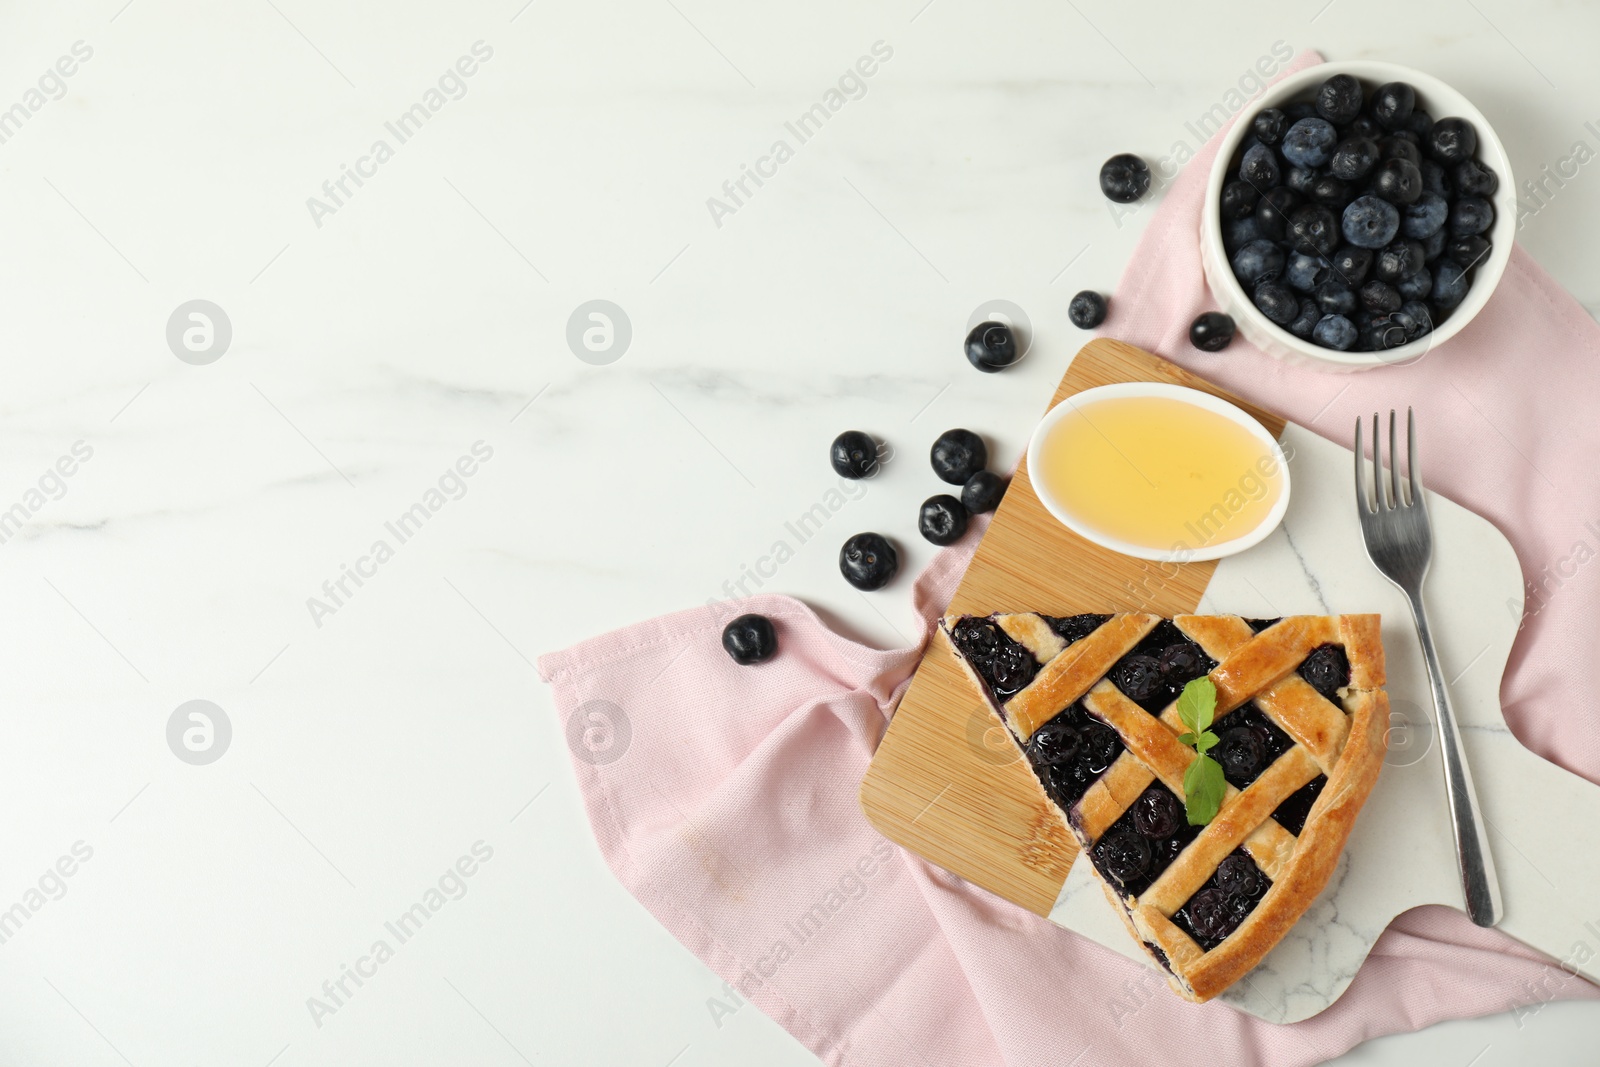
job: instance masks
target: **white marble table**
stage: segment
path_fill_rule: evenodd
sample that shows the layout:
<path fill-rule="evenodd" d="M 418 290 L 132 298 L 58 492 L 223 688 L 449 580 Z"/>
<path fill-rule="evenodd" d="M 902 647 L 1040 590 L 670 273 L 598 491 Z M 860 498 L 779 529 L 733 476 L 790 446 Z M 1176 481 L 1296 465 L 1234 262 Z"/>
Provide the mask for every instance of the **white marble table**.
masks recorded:
<path fill-rule="evenodd" d="M 910 614 L 903 596 L 858 597 L 837 578 L 834 547 L 848 532 L 879 527 L 904 537 L 912 571 L 930 555 L 911 533 L 915 506 L 936 487 L 921 458 L 936 433 L 956 424 L 982 431 L 1009 462 L 1081 336 L 1064 314 L 1072 291 L 1112 287 L 1152 207 L 1114 218 L 1094 187 L 1096 167 L 1115 150 L 1160 158 L 1196 141 L 1188 126 L 1276 43 L 1423 66 L 1466 91 L 1496 122 L 1521 175 L 1600 144 L 1600 76 L 1587 53 L 1600 13 L 1562 4 L 1252 3 L 1212 15 L 1190 5 L 899 3 L 785 7 L 688 0 L 602 7 L 503 0 L 453 5 L 100 1 L 9 10 L 0 42 L 0 198 L 8 224 L 0 250 L 0 514 L 8 734 L 0 751 L 0 910 L 23 905 L 0 945 L 0 1063 L 813 1063 L 808 1053 L 753 1009 L 714 1021 L 705 1004 L 722 986 L 617 886 L 594 850 L 533 656 L 620 623 L 723 595 L 725 582 L 800 594 L 864 640 L 899 644 Z M 1346 1064 L 1577 1062 L 1600 1008 L 1554 1004 L 1518 1024 L 1504 1017 L 1371 1042 Z M 1531 212 L 1521 240 L 1581 300 L 1600 308 L 1600 181 L 1585 164 Z M 887 437 L 901 457 L 776 571 L 761 563 L 792 519 L 825 499 L 824 446 L 847 426 Z M 956 350 L 971 310 L 998 297 L 1026 308 L 1039 341 L 1012 373 L 978 376 Z M 568 343 L 569 319 L 594 299 L 623 308 L 631 335 L 600 354 Z M 367 948 L 444 879 L 439 911 L 380 962 Z M 838 110 L 790 132 L 834 88 Z M 212 701 L 210 742 L 185 708 Z M 185 305 L 209 300 L 211 334 Z"/>

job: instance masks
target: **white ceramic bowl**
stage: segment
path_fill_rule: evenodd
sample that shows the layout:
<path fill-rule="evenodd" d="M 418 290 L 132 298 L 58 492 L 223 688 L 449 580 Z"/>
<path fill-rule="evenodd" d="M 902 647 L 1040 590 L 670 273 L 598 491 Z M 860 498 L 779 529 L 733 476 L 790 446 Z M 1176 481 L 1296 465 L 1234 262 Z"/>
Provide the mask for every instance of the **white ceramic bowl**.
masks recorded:
<path fill-rule="evenodd" d="M 1275 85 L 1245 109 L 1223 139 L 1212 166 L 1203 204 L 1200 240 L 1203 267 L 1210 289 L 1222 310 L 1234 319 L 1242 336 L 1261 350 L 1290 362 L 1311 363 L 1330 370 L 1347 371 L 1412 362 L 1465 327 L 1488 300 L 1504 272 L 1514 239 L 1517 211 L 1514 180 L 1506 150 L 1485 117 L 1459 92 L 1428 74 L 1394 64 L 1372 61 L 1329 62 L 1300 71 Z M 1493 245 L 1489 256 L 1475 268 L 1468 295 L 1437 329 L 1409 344 L 1383 352 L 1338 352 L 1301 339 L 1264 317 L 1236 279 L 1223 246 L 1219 199 L 1223 185 L 1236 173 L 1241 143 L 1250 132 L 1252 117 L 1263 109 L 1310 99 L 1320 83 L 1339 72 L 1354 75 L 1368 92 L 1391 81 L 1404 81 L 1415 87 L 1418 105 L 1434 118 L 1459 117 L 1471 122 L 1478 136 L 1477 158 L 1495 171 L 1500 182 L 1492 203 L 1497 217 L 1486 235 Z"/>
<path fill-rule="evenodd" d="M 1191 562 L 1217 559 L 1240 553 L 1264 540 L 1281 523 L 1289 502 L 1290 484 L 1288 464 L 1279 444 L 1256 419 L 1233 404 L 1205 392 L 1170 384 L 1146 382 L 1128 382 L 1095 387 L 1068 397 L 1051 409 L 1036 426 L 1027 449 L 1027 463 L 1033 490 L 1048 512 L 1072 531 L 1098 545 L 1135 558 L 1165 562 Z M 1051 430 L 1068 414 L 1102 400 L 1132 397 L 1157 397 L 1182 401 L 1222 416 L 1246 429 L 1276 461 L 1282 481 L 1281 495 L 1259 526 L 1246 535 L 1224 542 L 1164 551 L 1122 541 L 1095 528 L 1053 495 L 1039 475 L 1041 468 L 1041 449 Z"/>

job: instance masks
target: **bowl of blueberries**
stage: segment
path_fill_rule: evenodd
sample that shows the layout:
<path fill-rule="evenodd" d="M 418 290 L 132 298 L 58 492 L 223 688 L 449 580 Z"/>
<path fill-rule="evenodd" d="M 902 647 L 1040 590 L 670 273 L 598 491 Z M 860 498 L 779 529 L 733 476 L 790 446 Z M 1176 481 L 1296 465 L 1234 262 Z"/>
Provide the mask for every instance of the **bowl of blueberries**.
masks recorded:
<path fill-rule="evenodd" d="M 1394 64 L 1354 60 L 1310 67 L 1272 86 L 1224 136 L 1211 171 L 1202 214 L 1201 251 L 1207 282 L 1222 309 L 1255 347 L 1289 361 L 1346 371 L 1411 362 L 1460 331 L 1486 303 L 1506 267 L 1516 226 L 1515 189 L 1505 149 L 1481 113 L 1460 93 L 1427 74 Z"/>

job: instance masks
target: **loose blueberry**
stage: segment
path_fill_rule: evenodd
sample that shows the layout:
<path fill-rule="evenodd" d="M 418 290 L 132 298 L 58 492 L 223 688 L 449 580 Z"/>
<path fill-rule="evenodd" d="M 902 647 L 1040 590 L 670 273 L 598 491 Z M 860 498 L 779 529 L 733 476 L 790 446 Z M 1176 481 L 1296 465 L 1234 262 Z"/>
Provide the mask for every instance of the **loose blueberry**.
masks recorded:
<path fill-rule="evenodd" d="M 1285 252 L 1274 242 L 1262 239 L 1247 244 L 1234 255 L 1232 265 L 1236 276 L 1247 288 L 1266 278 L 1279 276 L 1285 265 Z"/>
<path fill-rule="evenodd" d="M 1352 137 L 1339 143 L 1334 150 L 1329 163 L 1329 172 L 1335 177 L 1345 181 L 1356 181 L 1365 177 L 1379 161 L 1378 145 L 1368 138 Z"/>
<path fill-rule="evenodd" d="M 1448 224 L 1451 235 L 1456 237 L 1477 235 L 1487 231 L 1494 221 L 1494 211 L 1489 201 L 1476 196 L 1463 196 L 1450 207 Z"/>
<path fill-rule="evenodd" d="M 1271 148 L 1264 145 L 1255 145 L 1247 150 L 1244 154 L 1239 171 L 1240 179 L 1261 191 L 1278 186 L 1283 178 L 1276 153 Z"/>
<path fill-rule="evenodd" d="M 1297 207 L 1290 216 L 1286 230 L 1286 237 L 1292 248 L 1303 252 L 1330 255 L 1339 245 L 1339 224 L 1333 212 L 1320 204 L 1309 204 Z"/>
<path fill-rule="evenodd" d="M 1113 156 L 1104 163 L 1100 171 L 1099 180 L 1102 192 L 1110 200 L 1120 203 L 1131 203 L 1140 199 L 1148 190 L 1151 179 L 1151 173 L 1145 161 L 1135 154 L 1127 153 Z"/>
<path fill-rule="evenodd" d="M 1198 316 L 1191 325 L 1189 332 L 1190 341 L 1195 348 L 1209 352 L 1218 352 L 1227 347 L 1234 337 L 1235 324 L 1232 318 L 1220 312 L 1205 312 Z"/>
<path fill-rule="evenodd" d="M 776 632 L 771 620 L 762 615 L 752 613 L 738 616 L 727 624 L 722 633 L 722 645 L 734 662 L 741 665 L 752 665 L 769 659 L 776 654 L 778 646 Z"/>
<path fill-rule="evenodd" d="M 1374 91 L 1370 103 L 1370 111 L 1374 119 L 1386 129 L 1403 129 L 1414 111 L 1416 100 L 1415 87 L 1403 82 L 1391 82 L 1383 85 Z"/>
<path fill-rule="evenodd" d="M 1398 310 L 1403 302 L 1397 289 L 1388 283 L 1377 280 L 1372 280 L 1363 285 L 1357 294 L 1362 306 L 1375 314 L 1386 314 Z"/>
<path fill-rule="evenodd" d="M 1224 220 L 1242 219 L 1249 216 L 1254 210 L 1260 194 L 1254 187 L 1241 180 L 1234 180 L 1225 184 L 1221 196 L 1221 214 Z"/>
<path fill-rule="evenodd" d="M 1364 195 L 1356 199 L 1345 209 L 1342 219 L 1342 232 L 1347 242 L 1361 248 L 1374 249 L 1381 248 L 1393 240 L 1399 230 L 1400 219 L 1398 209 L 1392 204 L 1376 196 Z"/>
<path fill-rule="evenodd" d="M 1434 280 L 1431 300 L 1438 307 L 1445 310 L 1453 309 L 1465 298 L 1470 284 L 1465 271 L 1459 264 L 1449 258 L 1441 258 L 1434 264 Z"/>
<path fill-rule="evenodd" d="M 1295 318 L 1288 324 L 1287 329 L 1294 335 L 1303 339 L 1311 339 L 1316 324 L 1320 321 L 1323 314 L 1315 299 L 1303 298 L 1300 302 L 1299 311 Z"/>
<path fill-rule="evenodd" d="M 1408 238 L 1424 239 L 1439 231 L 1444 225 L 1449 214 L 1449 206 L 1444 197 L 1431 192 L 1423 192 L 1415 203 L 1406 206 L 1402 212 L 1401 233 Z"/>
<path fill-rule="evenodd" d="M 1231 254 L 1244 245 L 1263 236 L 1256 217 L 1252 216 L 1232 221 L 1226 223 L 1224 230 L 1224 244 L 1227 251 Z"/>
<path fill-rule="evenodd" d="M 1492 169 L 1475 159 L 1468 159 L 1456 165 L 1454 172 L 1455 186 L 1463 196 L 1487 198 L 1492 197 L 1498 189 L 1498 176 Z"/>
<path fill-rule="evenodd" d="M 1309 168 L 1291 167 L 1284 172 L 1283 185 L 1302 196 L 1309 196 L 1318 176 L 1318 171 Z"/>
<path fill-rule="evenodd" d="M 877 472 L 879 465 L 877 444 L 872 437 L 861 431 L 846 431 L 835 438 L 830 447 L 830 463 L 835 473 L 844 478 L 855 480 L 871 477 Z"/>
<path fill-rule="evenodd" d="M 1262 237 L 1272 241 L 1281 241 L 1285 239 L 1289 216 L 1302 203 L 1301 196 L 1290 189 L 1281 187 L 1267 191 L 1259 200 L 1254 217 Z"/>
<path fill-rule="evenodd" d="M 1352 122 L 1345 132 L 1351 137 L 1365 138 L 1375 142 L 1383 136 L 1386 131 L 1373 118 L 1367 115 L 1362 115 Z"/>
<path fill-rule="evenodd" d="M 1425 300 L 1408 300 L 1394 317 L 1400 320 L 1405 328 L 1408 340 L 1414 340 L 1432 331 L 1435 317 Z"/>
<path fill-rule="evenodd" d="M 1430 155 L 1440 163 L 1451 165 L 1462 163 L 1472 158 L 1476 151 L 1478 141 L 1475 129 L 1465 120 L 1453 117 L 1438 120 L 1428 132 L 1425 144 Z"/>
<path fill-rule="evenodd" d="M 1270 320 L 1279 325 L 1286 325 L 1296 317 L 1299 311 L 1299 299 L 1287 286 L 1276 280 L 1266 280 L 1257 285 L 1254 291 L 1253 300 L 1257 308 Z"/>
<path fill-rule="evenodd" d="M 965 351 L 970 363 L 980 371 L 993 373 L 1012 365 L 1020 358 L 1020 351 L 1010 327 L 1003 323 L 989 321 L 978 324 L 970 331 L 965 340 Z"/>
<path fill-rule="evenodd" d="M 1459 264 L 1468 269 L 1478 264 L 1487 256 L 1492 246 L 1488 240 L 1479 235 L 1451 237 L 1446 244 L 1446 253 Z"/>
<path fill-rule="evenodd" d="M 1314 104 L 1319 115 L 1334 125 L 1345 125 L 1355 120 L 1362 110 L 1364 95 L 1360 82 L 1349 74 L 1337 74 L 1324 81 L 1318 90 Z"/>
<path fill-rule="evenodd" d="M 1371 267 L 1374 255 L 1371 249 L 1349 245 L 1345 245 L 1337 249 L 1330 261 L 1333 271 L 1348 287 L 1357 288 L 1364 282 Z"/>
<path fill-rule="evenodd" d="M 1280 150 L 1284 159 L 1294 166 L 1309 168 L 1320 167 L 1328 162 L 1338 139 L 1338 135 L 1332 124 L 1322 118 L 1303 118 L 1293 124 L 1285 134 Z"/>
<path fill-rule="evenodd" d="M 1284 276 L 1289 285 L 1302 292 L 1312 292 L 1329 270 L 1327 263 L 1321 257 L 1299 252 L 1292 252 L 1288 255 Z"/>
<path fill-rule="evenodd" d="M 930 452 L 930 460 L 934 471 L 941 480 L 954 485 L 964 485 L 974 473 L 986 468 L 988 459 L 986 446 L 979 436 L 965 429 L 954 429 L 944 432 L 934 443 Z"/>
<path fill-rule="evenodd" d="M 963 486 L 961 493 L 961 503 L 969 513 L 978 514 L 994 510 L 999 504 L 1007 488 L 1007 482 L 998 475 L 986 470 L 981 470 L 974 473 Z"/>
<path fill-rule="evenodd" d="M 1395 159 L 1403 160 L 1419 167 L 1422 161 L 1422 155 L 1418 147 L 1411 139 L 1412 135 L 1405 133 L 1395 133 L 1382 138 L 1378 143 L 1380 161 Z"/>
<path fill-rule="evenodd" d="M 1082 290 L 1069 301 L 1068 315 L 1073 324 L 1081 329 L 1092 329 L 1097 327 L 1105 320 L 1107 313 L 1107 301 L 1100 293 L 1090 290 Z"/>
<path fill-rule="evenodd" d="M 960 500 L 947 494 L 940 494 L 929 498 L 922 504 L 919 514 L 918 528 L 926 540 L 938 546 L 946 546 L 958 540 L 965 534 L 969 520 L 968 512 Z"/>
<path fill-rule="evenodd" d="M 1423 181 L 1424 192 L 1434 194 L 1448 200 L 1455 196 L 1454 180 L 1444 166 L 1431 159 L 1424 159 L 1420 165 Z"/>
<path fill-rule="evenodd" d="M 1393 282 L 1422 268 L 1425 260 L 1423 247 L 1414 239 L 1398 239 L 1380 251 L 1374 260 L 1373 275 L 1378 281 Z"/>
<path fill-rule="evenodd" d="M 1419 301 L 1428 297 L 1432 289 L 1432 276 L 1429 270 L 1425 267 L 1409 275 L 1398 280 L 1394 285 L 1404 301 Z"/>
<path fill-rule="evenodd" d="M 1261 144 L 1272 146 L 1280 142 L 1288 124 L 1287 118 L 1282 110 L 1275 108 L 1268 108 L 1258 112 L 1252 121 L 1252 130 Z"/>
<path fill-rule="evenodd" d="M 1312 200 L 1332 209 L 1338 214 L 1354 197 L 1355 193 L 1350 183 L 1330 175 L 1319 176 L 1312 186 L 1309 194 Z"/>
<path fill-rule="evenodd" d="M 1324 347 L 1347 352 L 1356 342 L 1358 334 L 1357 329 L 1350 319 L 1342 315 L 1326 315 L 1318 322 L 1313 331 L 1313 338 L 1316 343 Z"/>
<path fill-rule="evenodd" d="M 854 535 L 844 542 L 840 552 L 839 565 L 844 578 L 855 588 L 865 591 L 877 590 L 888 584 L 898 571 L 898 556 L 891 543 L 880 534 L 867 532 Z"/>
<path fill-rule="evenodd" d="M 1317 287 L 1315 299 L 1322 314 L 1349 317 L 1355 313 L 1358 303 L 1355 291 L 1346 286 L 1342 279 L 1332 279 Z"/>
<path fill-rule="evenodd" d="M 1423 192 L 1422 176 L 1418 166 L 1408 160 L 1392 158 L 1382 162 L 1374 172 L 1370 187 L 1371 193 L 1392 204 L 1403 206 L 1415 202 Z"/>
<path fill-rule="evenodd" d="M 1430 264 L 1441 255 L 1445 248 L 1448 235 L 1447 228 L 1441 227 L 1438 231 L 1421 240 L 1424 248 L 1425 260 Z"/>

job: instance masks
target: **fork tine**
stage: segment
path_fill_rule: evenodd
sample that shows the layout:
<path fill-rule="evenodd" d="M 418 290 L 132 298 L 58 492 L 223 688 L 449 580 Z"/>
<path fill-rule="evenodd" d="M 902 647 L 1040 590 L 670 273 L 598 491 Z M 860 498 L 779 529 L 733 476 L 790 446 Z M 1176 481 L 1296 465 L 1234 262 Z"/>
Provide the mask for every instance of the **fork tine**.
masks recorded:
<path fill-rule="evenodd" d="M 1375 510 L 1379 512 L 1388 510 L 1391 506 L 1387 499 L 1387 495 L 1383 469 L 1381 441 L 1381 426 L 1379 413 L 1375 412 L 1373 418 L 1373 446 L 1372 467 L 1374 483 L 1374 498 Z"/>
<path fill-rule="evenodd" d="M 1358 511 L 1358 516 L 1364 518 L 1371 513 L 1367 484 L 1363 442 L 1363 419 L 1359 415 L 1356 420 L 1354 442 L 1355 479 Z"/>
<path fill-rule="evenodd" d="M 1397 413 L 1395 409 L 1391 409 L 1389 420 L 1389 439 L 1390 475 L 1392 494 L 1392 507 L 1397 508 L 1404 507 L 1406 502 L 1402 494 L 1400 469 L 1396 435 Z"/>
<path fill-rule="evenodd" d="M 1408 435 L 1408 467 L 1410 499 L 1413 506 L 1422 500 L 1422 489 L 1419 472 L 1417 456 L 1417 436 L 1415 428 L 1414 410 L 1408 407 L 1407 431 Z"/>

